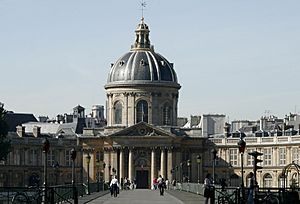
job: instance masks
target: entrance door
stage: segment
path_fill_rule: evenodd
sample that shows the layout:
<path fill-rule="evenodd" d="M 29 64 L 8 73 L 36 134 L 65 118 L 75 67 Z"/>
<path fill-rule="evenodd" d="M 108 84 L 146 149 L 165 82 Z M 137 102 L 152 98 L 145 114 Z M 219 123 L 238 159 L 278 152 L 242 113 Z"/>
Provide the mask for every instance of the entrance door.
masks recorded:
<path fill-rule="evenodd" d="M 147 189 L 149 188 L 148 179 L 148 172 L 149 174 L 148 170 L 137 170 L 136 175 L 137 175 L 136 178 L 136 188 L 141 189 Z"/>

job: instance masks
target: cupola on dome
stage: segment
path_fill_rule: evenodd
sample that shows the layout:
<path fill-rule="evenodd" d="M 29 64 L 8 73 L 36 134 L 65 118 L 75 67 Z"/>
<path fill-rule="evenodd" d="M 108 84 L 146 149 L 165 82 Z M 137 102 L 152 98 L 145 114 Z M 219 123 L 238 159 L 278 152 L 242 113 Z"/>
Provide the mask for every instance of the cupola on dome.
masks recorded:
<path fill-rule="evenodd" d="M 161 55 L 155 52 L 153 45 L 150 44 L 149 35 L 150 31 L 148 25 L 145 23 L 143 17 L 135 30 L 136 38 L 134 43 L 131 47 L 131 50 L 118 59 L 115 63 L 111 65 L 111 69 L 109 74 L 107 83 L 105 87 L 110 87 L 116 85 L 143 84 L 153 84 L 180 87 L 177 81 L 176 73 L 173 68 L 173 63 L 171 63 L 165 58 Z"/>

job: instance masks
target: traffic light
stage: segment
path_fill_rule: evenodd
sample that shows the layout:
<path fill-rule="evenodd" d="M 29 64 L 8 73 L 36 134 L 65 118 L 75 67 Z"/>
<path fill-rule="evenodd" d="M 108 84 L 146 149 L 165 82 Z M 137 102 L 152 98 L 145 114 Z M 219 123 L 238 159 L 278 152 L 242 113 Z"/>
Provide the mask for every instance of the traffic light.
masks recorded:
<path fill-rule="evenodd" d="M 254 157 L 254 171 L 258 171 L 256 170 L 264 168 L 260 166 L 258 166 L 258 163 L 262 162 L 264 160 L 259 159 L 256 157 Z"/>
<path fill-rule="evenodd" d="M 259 169 L 261 169 L 264 167 L 258 166 L 258 163 L 262 162 L 263 160 L 257 158 L 258 156 L 262 156 L 264 154 L 256 151 L 254 151 L 249 153 L 248 154 L 254 157 L 254 161 L 253 170 L 255 175 L 257 173 L 255 172 Z"/>

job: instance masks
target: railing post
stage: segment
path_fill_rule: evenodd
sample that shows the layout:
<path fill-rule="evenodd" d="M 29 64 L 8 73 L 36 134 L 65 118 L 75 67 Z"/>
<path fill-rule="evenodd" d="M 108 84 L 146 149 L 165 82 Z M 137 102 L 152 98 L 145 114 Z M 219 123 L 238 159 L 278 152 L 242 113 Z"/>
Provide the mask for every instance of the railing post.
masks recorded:
<path fill-rule="evenodd" d="M 50 204 L 55 204 L 54 197 L 54 189 L 52 186 L 50 189 Z M 47 193 L 47 192 L 46 191 L 46 193 Z"/>
<path fill-rule="evenodd" d="M 78 204 L 78 194 L 76 186 L 73 186 L 73 196 L 74 204 Z"/>
<path fill-rule="evenodd" d="M 235 199 L 236 197 L 236 203 L 239 203 L 237 204 L 241 203 L 241 196 L 240 192 L 241 194 L 239 186 L 236 190 L 236 194 Z"/>

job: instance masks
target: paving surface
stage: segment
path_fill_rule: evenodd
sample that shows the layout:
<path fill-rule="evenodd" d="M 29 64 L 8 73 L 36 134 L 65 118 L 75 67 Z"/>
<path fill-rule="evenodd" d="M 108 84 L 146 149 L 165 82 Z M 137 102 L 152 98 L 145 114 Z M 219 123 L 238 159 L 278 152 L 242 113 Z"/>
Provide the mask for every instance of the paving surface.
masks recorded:
<path fill-rule="evenodd" d="M 108 193 L 100 195 L 100 193 L 95 193 L 91 195 L 85 197 L 85 201 L 79 200 L 79 203 L 98 204 L 151 204 L 155 203 L 164 204 L 200 204 L 205 202 L 203 196 L 198 195 L 191 193 L 180 191 L 170 190 L 166 192 L 164 196 L 160 196 L 158 190 L 136 189 L 135 190 L 121 191 L 118 197 L 114 198 Z"/>

